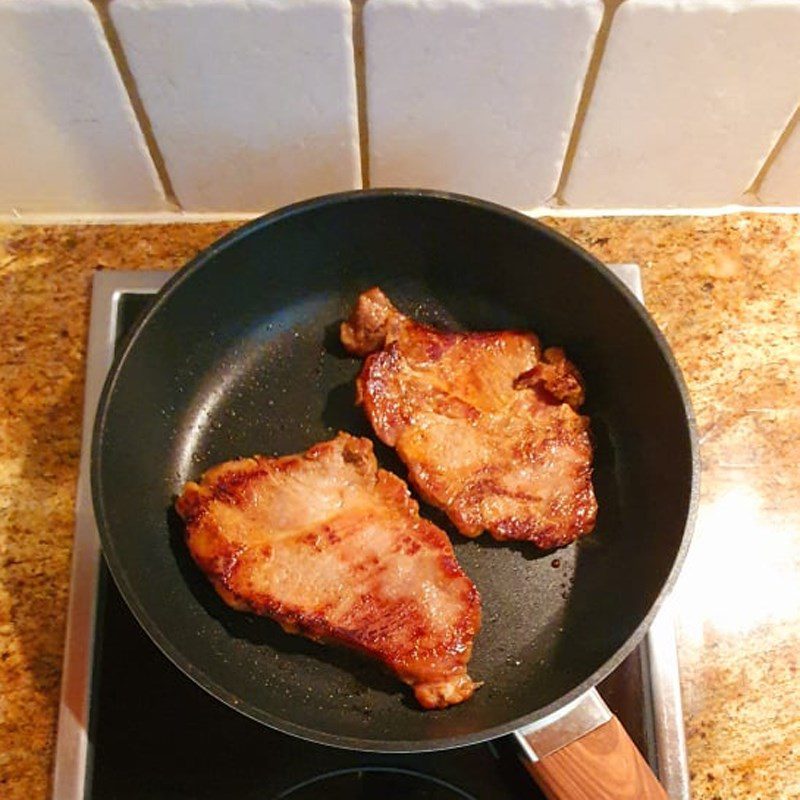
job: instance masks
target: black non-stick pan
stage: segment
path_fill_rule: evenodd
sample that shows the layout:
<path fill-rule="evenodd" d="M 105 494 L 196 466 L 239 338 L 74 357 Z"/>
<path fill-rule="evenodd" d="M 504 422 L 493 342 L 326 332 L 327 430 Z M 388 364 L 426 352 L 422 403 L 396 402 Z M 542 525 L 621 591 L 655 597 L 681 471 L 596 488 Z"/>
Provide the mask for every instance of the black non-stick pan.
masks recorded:
<path fill-rule="evenodd" d="M 519 214 L 482 201 L 432 192 L 384 190 L 333 195 L 298 204 L 249 223 L 208 248 L 169 281 L 126 341 L 105 385 L 96 420 L 92 472 L 95 511 L 107 563 L 134 616 L 168 657 L 207 691 L 240 712 L 289 734 L 340 747 L 384 751 L 433 750 L 461 746 L 515 732 L 550 797 L 663 797 L 623 737 L 589 691 L 637 645 L 681 565 L 696 492 L 696 458 L 691 414 L 684 385 L 666 343 L 636 298 L 594 258 L 555 232 Z M 354 378 L 361 367 L 338 344 L 338 325 L 362 290 L 378 284 L 403 311 L 422 321 L 453 329 L 532 329 L 548 344 L 564 346 L 585 377 L 596 454 L 594 478 L 600 508 L 596 533 L 556 553 L 461 536 L 435 511 L 423 505 L 421 511 L 449 531 L 460 563 L 478 586 L 483 600 L 483 628 L 476 641 L 469 673 L 486 684 L 470 701 L 443 711 L 423 711 L 397 681 L 354 654 L 291 636 L 267 619 L 240 614 L 226 607 L 190 560 L 172 504 L 183 483 L 216 462 L 244 455 L 294 453 L 344 430 L 371 437 L 371 430 L 354 401 Z M 406 471 L 390 450 L 376 444 L 382 465 L 404 476 Z M 595 758 L 589 778 L 576 777 L 575 763 Z"/>

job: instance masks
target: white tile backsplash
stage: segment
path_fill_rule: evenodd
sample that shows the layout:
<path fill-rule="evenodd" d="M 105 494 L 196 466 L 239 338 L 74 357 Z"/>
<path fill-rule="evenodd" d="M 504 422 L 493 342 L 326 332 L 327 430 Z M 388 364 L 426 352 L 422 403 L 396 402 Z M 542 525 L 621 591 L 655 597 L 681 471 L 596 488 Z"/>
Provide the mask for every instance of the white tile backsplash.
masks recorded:
<path fill-rule="evenodd" d="M 166 208 L 165 198 L 94 7 L 86 0 L 3 0 L 0 4 L 0 214 L 56 212 L 69 213 L 156 211 Z"/>
<path fill-rule="evenodd" d="M 758 192 L 761 201 L 768 204 L 800 206 L 800 122 L 794 127 L 766 174 Z"/>
<path fill-rule="evenodd" d="M 601 0 L 368 0 L 364 17 L 370 178 L 373 186 L 418 186 L 461 192 L 524 208 L 542 204 L 555 192 L 594 39 L 602 16 Z"/>
<path fill-rule="evenodd" d="M 429 187 L 477 195 L 525 210 L 560 213 L 721 209 L 732 205 L 800 207 L 800 124 L 786 126 L 800 102 L 800 0 L 207 0 L 0 0 L 0 217 L 171 217 L 177 212 L 196 217 L 250 215 L 313 195 L 361 187 L 361 170 L 371 186 Z M 170 184 L 167 200 L 159 175 Z"/>
<path fill-rule="evenodd" d="M 188 211 L 262 211 L 313 195 L 361 186 L 350 2 L 344 0 L 116 0 L 109 7 L 179 202 Z"/>
<path fill-rule="evenodd" d="M 738 202 L 754 178 L 763 160 L 784 128 L 800 98 L 800 3 L 768 0 L 627 0 L 616 13 L 563 197 L 569 205 L 580 207 L 706 207 Z"/>

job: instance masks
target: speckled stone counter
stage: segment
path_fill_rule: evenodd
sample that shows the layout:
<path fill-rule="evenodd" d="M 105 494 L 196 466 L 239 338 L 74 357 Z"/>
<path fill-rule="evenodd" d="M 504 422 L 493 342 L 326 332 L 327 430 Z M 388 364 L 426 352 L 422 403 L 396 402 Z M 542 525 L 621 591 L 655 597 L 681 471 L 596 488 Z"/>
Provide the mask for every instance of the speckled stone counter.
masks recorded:
<path fill-rule="evenodd" d="M 647 305 L 671 343 L 689 384 L 699 424 L 702 462 L 702 499 L 693 545 L 677 589 L 681 670 L 693 791 L 697 800 L 800 799 L 800 360 L 800 217 L 744 214 L 713 218 L 609 218 L 549 220 L 553 225 L 607 262 L 638 262 L 642 267 Z M 49 796 L 69 573 L 91 274 L 95 269 L 174 268 L 234 226 L 230 222 L 204 225 L 0 227 L 0 798 L 29 800 Z"/>

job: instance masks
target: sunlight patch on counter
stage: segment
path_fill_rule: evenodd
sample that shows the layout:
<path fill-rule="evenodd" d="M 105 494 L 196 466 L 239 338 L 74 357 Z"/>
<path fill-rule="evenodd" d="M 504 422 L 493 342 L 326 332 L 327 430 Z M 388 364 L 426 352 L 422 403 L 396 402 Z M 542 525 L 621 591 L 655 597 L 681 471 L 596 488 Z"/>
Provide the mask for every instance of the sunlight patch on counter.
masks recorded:
<path fill-rule="evenodd" d="M 765 508 L 763 497 L 747 484 L 725 490 L 713 499 L 701 504 L 689 553 L 675 592 L 682 638 L 688 644 L 701 644 L 707 631 L 727 634 L 746 633 L 764 624 L 796 619 L 800 613 L 800 524 L 773 508 Z"/>

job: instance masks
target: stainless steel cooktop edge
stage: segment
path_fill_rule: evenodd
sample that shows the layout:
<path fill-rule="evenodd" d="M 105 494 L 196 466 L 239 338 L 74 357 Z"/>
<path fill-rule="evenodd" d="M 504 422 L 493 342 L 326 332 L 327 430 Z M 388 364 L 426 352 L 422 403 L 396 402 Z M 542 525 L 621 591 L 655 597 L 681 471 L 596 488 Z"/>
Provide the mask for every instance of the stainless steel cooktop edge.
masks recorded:
<path fill-rule="evenodd" d="M 94 275 L 88 345 L 80 468 L 77 491 L 75 531 L 53 781 L 53 797 L 57 800 L 84 800 L 86 786 L 87 758 L 89 749 L 88 734 L 100 546 L 92 508 L 89 477 L 92 428 L 97 404 L 104 380 L 113 359 L 119 297 L 126 293 L 155 294 L 173 273 L 159 270 L 101 271 Z M 655 733 L 654 750 L 655 768 L 671 800 L 690 800 L 690 790 L 672 606 L 668 598 L 651 626 L 644 643 L 645 660 L 650 682 L 652 723 Z M 608 265 L 639 299 L 643 301 L 640 271 L 636 264 Z"/>

